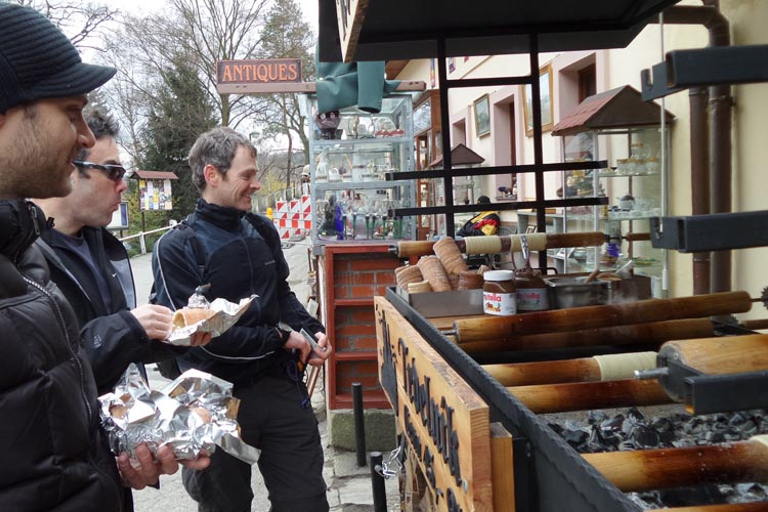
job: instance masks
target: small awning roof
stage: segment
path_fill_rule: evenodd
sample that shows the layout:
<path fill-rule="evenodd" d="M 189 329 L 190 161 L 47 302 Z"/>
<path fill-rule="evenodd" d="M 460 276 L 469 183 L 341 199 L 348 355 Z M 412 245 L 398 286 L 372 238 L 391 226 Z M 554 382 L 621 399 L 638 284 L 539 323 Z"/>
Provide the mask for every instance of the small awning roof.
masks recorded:
<path fill-rule="evenodd" d="M 145 179 L 154 180 L 160 180 L 164 179 L 177 180 L 178 176 L 174 172 L 160 171 L 153 171 L 137 170 L 132 173 L 131 178 Z"/>
<path fill-rule="evenodd" d="M 363 6 L 361 24 L 352 61 L 437 58 L 437 37 L 446 38 L 446 57 L 524 53 L 531 51 L 529 34 L 538 34 L 538 52 L 547 52 L 626 47 L 650 20 L 665 8 L 675 4 L 680 0 L 539 0 L 532 2 L 501 0 L 455 0 L 425 1 L 403 0 L 378 0 L 355 3 Z M 342 59 L 336 0 L 317 0 L 319 4 L 319 59 L 323 62 L 338 62 Z"/>
<path fill-rule="evenodd" d="M 451 151 L 452 166 L 463 165 L 474 165 L 483 163 L 485 159 L 462 143 L 458 143 Z M 429 169 L 441 168 L 443 161 L 442 155 L 429 164 Z"/>
<path fill-rule="evenodd" d="M 654 102 L 643 102 L 641 93 L 628 85 L 590 96 L 585 99 L 553 128 L 552 135 L 557 136 L 571 135 L 586 131 L 651 126 L 661 125 L 661 107 Z M 675 116 L 666 110 L 666 122 L 672 122 Z"/>

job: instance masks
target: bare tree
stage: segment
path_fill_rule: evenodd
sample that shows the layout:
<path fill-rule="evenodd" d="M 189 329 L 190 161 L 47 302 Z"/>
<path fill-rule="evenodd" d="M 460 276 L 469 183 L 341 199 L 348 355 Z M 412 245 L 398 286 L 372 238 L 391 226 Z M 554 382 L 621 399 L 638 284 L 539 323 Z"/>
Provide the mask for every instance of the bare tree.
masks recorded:
<path fill-rule="evenodd" d="M 68 35 L 75 46 L 82 48 L 100 49 L 95 46 L 91 46 L 85 43 L 93 36 L 97 35 L 102 24 L 113 19 L 118 11 L 110 8 L 105 5 L 75 1 L 67 2 L 54 2 L 50 0 L 9 0 L 15 3 L 31 7 L 41 12 Z"/>
<path fill-rule="evenodd" d="M 302 59 L 303 80 L 308 81 L 315 77 L 315 64 L 312 50 L 315 45 L 315 39 L 309 24 L 302 20 L 300 5 L 294 0 L 275 0 L 268 13 L 262 39 L 263 43 L 258 54 L 259 58 L 298 58 Z M 278 135 L 284 135 L 288 145 L 286 155 L 284 172 L 286 188 L 290 188 L 296 167 L 293 162 L 293 137 L 297 136 L 303 147 L 306 162 L 309 158 L 309 143 L 306 133 L 306 117 L 302 115 L 299 104 L 301 100 L 299 95 L 282 93 L 266 96 L 266 108 L 258 119 L 259 123 L 265 127 L 263 137 L 274 137 Z"/>

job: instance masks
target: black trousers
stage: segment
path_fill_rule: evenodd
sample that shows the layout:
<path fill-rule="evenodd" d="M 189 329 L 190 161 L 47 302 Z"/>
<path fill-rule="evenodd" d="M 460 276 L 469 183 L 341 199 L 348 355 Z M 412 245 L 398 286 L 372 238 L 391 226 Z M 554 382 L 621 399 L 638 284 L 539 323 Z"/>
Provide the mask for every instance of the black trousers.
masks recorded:
<path fill-rule="evenodd" d="M 330 509 L 326 497 L 327 487 L 322 475 L 324 459 L 316 418 L 306 399 L 306 389 L 302 381 L 294 379 L 287 371 L 281 370 L 266 375 L 253 384 L 241 388 L 235 387 L 234 394 L 241 400 L 238 419 L 244 441 L 261 450 L 258 466 L 267 488 L 272 512 L 326 512 Z M 183 484 L 188 493 L 198 504 L 198 512 L 250 512 L 253 493 L 251 486 L 251 466 L 217 448 L 212 456 L 210 466 L 201 472 L 182 468 Z"/>

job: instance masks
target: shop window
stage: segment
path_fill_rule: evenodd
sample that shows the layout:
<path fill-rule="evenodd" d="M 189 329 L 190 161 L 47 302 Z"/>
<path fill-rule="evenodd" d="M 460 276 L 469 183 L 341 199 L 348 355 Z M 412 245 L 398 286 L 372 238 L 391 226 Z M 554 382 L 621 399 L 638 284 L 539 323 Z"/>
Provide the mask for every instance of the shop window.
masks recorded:
<path fill-rule="evenodd" d="M 578 71 L 578 84 L 579 88 L 578 95 L 579 104 L 588 97 L 597 93 L 596 72 L 596 68 L 595 64 L 591 64 Z"/>

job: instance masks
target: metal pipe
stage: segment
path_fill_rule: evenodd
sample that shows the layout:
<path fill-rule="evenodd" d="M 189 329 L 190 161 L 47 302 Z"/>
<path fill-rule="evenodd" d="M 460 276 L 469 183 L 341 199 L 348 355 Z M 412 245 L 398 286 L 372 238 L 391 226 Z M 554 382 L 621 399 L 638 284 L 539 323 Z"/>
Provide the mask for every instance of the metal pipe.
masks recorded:
<path fill-rule="evenodd" d="M 707 87 L 694 87 L 689 90 L 690 116 L 691 164 L 692 215 L 701 215 L 710 213 L 709 140 L 708 136 L 709 126 L 707 107 L 708 95 Z M 693 254 L 693 295 L 710 294 L 710 252 L 698 252 Z"/>
<path fill-rule="evenodd" d="M 733 103 L 729 85 L 711 87 L 709 91 L 709 101 L 712 112 L 711 125 L 709 129 L 710 151 L 709 172 L 711 213 L 726 213 L 732 210 L 731 121 L 731 109 Z M 676 24 L 702 24 L 709 32 L 709 47 L 730 45 L 729 21 L 720 13 L 718 0 L 703 0 L 703 6 L 675 6 L 664 10 L 664 22 Z M 718 251 L 713 254 L 710 267 L 710 284 L 709 291 L 713 293 L 731 289 L 731 251 Z M 694 129 L 692 117 L 691 122 L 692 133 Z M 693 264 L 696 266 L 696 256 Z M 698 271 L 703 272 L 703 266 Z"/>
<path fill-rule="evenodd" d="M 356 443 L 356 449 L 357 463 L 358 467 L 362 467 L 366 465 L 366 447 L 363 404 L 362 386 L 361 383 L 352 383 L 353 408 Z"/>
<path fill-rule="evenodd" d="M 371 475 L 373 496 L 374 508 L 374 512 L 387 512 L 387 505 L 385 483 L 384 478 L 381 473 L 383 457 L 381 452 L 371 452 Z"/>

